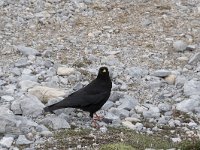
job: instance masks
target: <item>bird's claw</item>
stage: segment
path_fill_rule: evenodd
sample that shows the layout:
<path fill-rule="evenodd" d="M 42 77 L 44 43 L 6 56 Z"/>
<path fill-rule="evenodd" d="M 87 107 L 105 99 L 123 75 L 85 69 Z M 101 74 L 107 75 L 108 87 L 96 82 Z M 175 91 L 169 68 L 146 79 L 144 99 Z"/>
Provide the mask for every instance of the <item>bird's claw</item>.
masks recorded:
<path fill-rule="evenodd" d="M 92 127 L 98 129 L 99 129 L 103 126 L 101 126 L 96 122 L 97 121 L 93 119 L 92 122 Z"/>
<path fill-rule="evenodd" d="M 98 116 L 95 112 L 95 117 L 94 115 L 93 120 L 100 121 L 105 117 L 103 116 Z"/>

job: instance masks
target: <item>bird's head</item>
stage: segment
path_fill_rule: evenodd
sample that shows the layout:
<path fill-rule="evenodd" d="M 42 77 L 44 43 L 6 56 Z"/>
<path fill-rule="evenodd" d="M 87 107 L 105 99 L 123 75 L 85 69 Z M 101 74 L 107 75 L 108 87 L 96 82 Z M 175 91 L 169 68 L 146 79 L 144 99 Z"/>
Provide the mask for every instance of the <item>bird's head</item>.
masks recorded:
<path fill-rule="evenodd" d="M 107 67 L 100 67 L 98 74 L 98 78 L 109 78 L 109 72 Z"/>

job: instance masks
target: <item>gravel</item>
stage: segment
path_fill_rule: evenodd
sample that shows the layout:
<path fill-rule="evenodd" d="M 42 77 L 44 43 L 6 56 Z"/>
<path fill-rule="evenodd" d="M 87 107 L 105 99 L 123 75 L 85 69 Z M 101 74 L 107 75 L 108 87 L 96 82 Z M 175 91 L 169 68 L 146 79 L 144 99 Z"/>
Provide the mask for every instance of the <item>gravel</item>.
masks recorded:
<path fill-rule="evenodd" d="M 56 1 L 52 0 L 44 1 L 40 0 L 22 1 L 0 1 L 0 7 L 1 20 L 0 25 L 0 73 L 0 111 L 0 143 L 1 147 L 10 148 L 16 142 L 16 150 L 18 145 L 25 144 L 30 148 L 34 148 L 38 140 L 37 136 L 51 138 L 55 130 L 66 128 L 91 128 L 88 114 L 72 109 L 57 110 L 56 115 L 50 115 L 43 114 L 43 107 L 64 97 L 88 84 L 97 75 L 97 71 L 100 66 L 107 65 L 110 71 L 113 83 L 112 93 L 108 101 L 101 110 L 107 119 L 112 119 L 111 123 L 101 122 L 103 126 L 100 131 L 107 133 L 107 126 L 123 126 L 144 133 L 156 133 L 164 130 L 163 125 L 167 126 L 173 135 L 167 135 L 173 142 L 180 142 L 192 132 L 199 138 L 200 132 L 199 118 L 200 114 L 200 83 L 200 55 L 199 51 L 200 47 L 200 30 L 198 17 L 200 3 L 194 0 L 178 2 L 174 0 L 156 1 L 111 1 L 105 0 L 85 1 Z M 179 127 L 180 134 L 174 131 L 173 127 Z M 15 138 L 6 134 L 15 134 Z M 52 134 L 47 128 L 52 128 Z M 189 131 L 185 132 L 186 126 Z"/>

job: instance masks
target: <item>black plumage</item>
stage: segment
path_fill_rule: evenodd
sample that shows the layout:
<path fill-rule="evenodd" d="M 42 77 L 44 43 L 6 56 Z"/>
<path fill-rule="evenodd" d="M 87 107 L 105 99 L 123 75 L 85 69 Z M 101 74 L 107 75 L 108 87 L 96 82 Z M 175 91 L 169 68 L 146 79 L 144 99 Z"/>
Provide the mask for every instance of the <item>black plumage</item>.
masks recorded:
<path fill-rule="evenodd" d="M 111 92 L 112 84 L 109 74 L 108 68 L 106 67 L 101 67 L 99 70 L 97 78 L 94 80 L 89 84 L 83 88 L 71 94 L 67 97 L 65 98 L 61 101 L 52 105 L 45 107 L 44 110 L 46 112 L 52 112 L 55 110 L 65 108 L 78 108 L 84 111 L 86 111 L 90 113 L 90 117 L 93 118 L 93 114 L 96 114 L 96 110 L 97 111 L 105 104 L 109 97 Z"/>

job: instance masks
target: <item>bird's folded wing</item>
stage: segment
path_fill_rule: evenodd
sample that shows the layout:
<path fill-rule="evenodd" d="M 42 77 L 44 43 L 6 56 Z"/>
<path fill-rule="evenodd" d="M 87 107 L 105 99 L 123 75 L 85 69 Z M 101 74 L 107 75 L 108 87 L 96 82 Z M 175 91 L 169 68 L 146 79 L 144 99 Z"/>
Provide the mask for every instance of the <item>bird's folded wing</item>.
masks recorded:
<path fill-rule="evenodd" d="M 76 94 L 72 94 L 72 95 L 68 97 L 68 101 L 70 106 L 78 107 L 81 106 L 81 107 L 94 104 L 97 104 L 104 100 L 107 96 L 108 97 L 109 94 L 106 90 L 105 92 L 89 94 L 85 92 L 78 93 Z"/>

